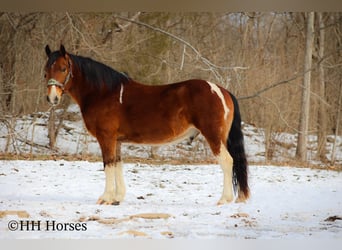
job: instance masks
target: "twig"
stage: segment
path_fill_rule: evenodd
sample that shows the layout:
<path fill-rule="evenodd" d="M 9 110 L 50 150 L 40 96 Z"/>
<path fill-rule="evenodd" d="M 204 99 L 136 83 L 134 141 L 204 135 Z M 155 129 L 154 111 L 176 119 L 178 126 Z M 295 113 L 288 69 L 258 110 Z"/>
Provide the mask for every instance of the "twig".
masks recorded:
<path fill-rule="evenodd" d="M 21 137 L 19 134 L 16 138 L 16 140 L 17 140 L 26 144 L 32 147 L 32 146 L 42 148 L 51 150 L 49 146 L 47 145 L 43 145 L 33 142 L 33 140 L 30 141 Z M 55 150 L 51 149 L 53 150 L 51 151 L 57 151 Z M 32 149 L 31 150 L 32 152 Z"/>
<path fill-rule="evenodd" d="M 290 78 L 276 83 L 274 83 L 265 88 L 258 91 L 253 94 L 248 96 L 243 96 L 236 99 L 240 100 L 244 100 L 253 98 L 258 97 L 263 93 L 276 87 L 281 85 L 286 84 L 295 80 L 301 77 L 306 73 L 313 70 L 313 69 L 317 67 L 313 67 L 299 74 L 297 74 Z M 321 97 L 317 94 L 311 91 L 310 90 L 310 94 L 314 96 L 320 100 L 323 104 L 329 107 L 332 106 L 328 103 Z M 301 84 L 300 87 L 303 87 Z"/>
<path fill-rule="evenodd" d="M 132 22 L 125 25 L 123 25 L 116 23 L 115 23 L 118 27 L 120 30 L 117 30 L 121 32 L 122 31 L 125 29 L 127 29 L 132 23 Z M 135 20 L 139 17 L 142 12 L 138 12 L 129 20 Z"/>
<path fill-rule="evenodd" d="M 191 49 L 202 62 L 207 65 L 210 71 L 214 74 L 217 79 L 222 80 L 222 78 L 219 74 L 215 69 L 224 69 L 229 70 L 248 69 L 248 67 L 223 67 L 216 65 L 209 60 L 203 56 L 201 54 L 199 50 L 198 50 L 188 42 L 185 40 L 171 33 L 161 29 L 145 23 L 129 18 L 117 15 L 113 15 L 113 17 L 119 19 L 139 25 L 147 28 L 160 33 L 164 35 L 168 36 L 181 43 L 185 46 Z"/>
<path fill-rule="evenodd" d="M 66 12 L 66 15 L 69 20 L 69 22 L 71 26 L 71 28 L 75 30 L 81 37 L 84 42 L 88 47 L 89 48 L 98 55 L 101 56 L 101 54 L 93 47 L 95 46 L 91 46 L 87 40 L 84 35 L 75 25 L 72 19 L 72 18 L 68 12 Z"/>
<path fill-rule="evenodd" d="M 265 97 L 264 98 L 272 104 L 273 104 L 273 105 L 277 110 L 279 116 L 282 122 L 283 121 L 287 127 L 291 129 L 297 133 L 302 133 L 299 130 L 294 127 L 292 127 L 282 115 L 282 113 L 279 107 L 272 99 Z"/>
<path fill-rule="evenodd" d="M 183 70 L 184 63 L 185 59 L 186 45 L 184 45 L 183 50 L 182 57 L 181 61 L 180 70 Z"/>

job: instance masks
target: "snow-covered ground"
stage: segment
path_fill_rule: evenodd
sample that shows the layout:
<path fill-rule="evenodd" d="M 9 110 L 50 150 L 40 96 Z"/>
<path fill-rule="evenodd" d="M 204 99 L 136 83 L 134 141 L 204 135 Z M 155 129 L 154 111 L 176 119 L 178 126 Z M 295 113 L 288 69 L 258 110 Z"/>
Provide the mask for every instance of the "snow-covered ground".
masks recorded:
<path fill-rule="evenodd" d="M 0 239 L 17 238 L 149 238 L 202 239 L 206 238 L 221 239 L 295 239 L 299 238 L 324 239 L 342 239 L 342 172 L 304 168 L 265 166 L 250 166 L 250 177 L 251 199 L 245 204 L 232 204 L 221 206 L 216 205 L 222 190 L 222 174 L 218 165 L 166 165 L 124 164 L 124 172 L 127 189 L 126 200 L 118 206 L 103 206 L 95 204 L 98 197 L 102 194 L 104 186 L 104 176 L 102 163 L 55 161 L 0 161 Z"/>

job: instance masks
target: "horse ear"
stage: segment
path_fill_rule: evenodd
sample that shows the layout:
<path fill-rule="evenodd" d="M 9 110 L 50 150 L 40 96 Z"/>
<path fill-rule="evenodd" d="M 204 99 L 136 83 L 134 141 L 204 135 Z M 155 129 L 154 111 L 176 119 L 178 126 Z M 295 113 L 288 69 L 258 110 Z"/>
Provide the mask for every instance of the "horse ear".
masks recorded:
<path fill-rule="evenodd" d="M 60 49 L 60 51 L 65 58 L 66 52 L 65 47 L 61 44 Z"/>
<path fill-rule="evenodd" d="M 46 45 L 45 50 L 46 53 L 48 57 L 50 56 L 51 52 L 50 47 L 49 49 L 49 45 Z"/>

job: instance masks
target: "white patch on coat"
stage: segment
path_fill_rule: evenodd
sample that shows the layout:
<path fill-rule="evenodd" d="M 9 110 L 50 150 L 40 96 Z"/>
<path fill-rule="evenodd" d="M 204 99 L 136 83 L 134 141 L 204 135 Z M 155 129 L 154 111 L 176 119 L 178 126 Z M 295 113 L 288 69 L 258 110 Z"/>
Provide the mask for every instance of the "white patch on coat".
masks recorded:
<path fill-rule="evenodd" d="M 207 82 L 211 88 L 212 93 L 216 93 L 221 100 L 224 110 L 225 112 L 224 117 L 226 120 L 229 112 L 229 109 L 227 105 L 222 92 L 220 88 L 215 84 L 208 82 Z"/>
<path fill-rule="evenodd" d="M 123 100 L 122 100 L 124 88 L 123 84 L 121 84 L 120 93 L 119 101 L 121 105 L 123 102 Z"/>

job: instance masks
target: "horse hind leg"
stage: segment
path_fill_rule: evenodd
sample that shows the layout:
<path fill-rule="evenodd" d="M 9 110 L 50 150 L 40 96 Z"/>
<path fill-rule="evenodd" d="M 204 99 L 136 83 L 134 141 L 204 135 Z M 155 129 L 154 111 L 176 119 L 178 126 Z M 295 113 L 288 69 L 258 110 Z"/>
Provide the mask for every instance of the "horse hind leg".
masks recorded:
<path fill-rule="evenodd" d="M 214 131 L 206 129 L 208 130 L 200 130 L 207 141 L 214 155 L 217 159 L 220 166 L 223 172 L 223 188 L 222 195 L 220 199 L 217 203 L 217 205 L 221 205 L 233 202 L 234 197 L 233 194 L 233 184 L 232 180 L 233 170 L 233 159 L 228 151 L 226 145 L 222 142 L 226 141 L 224 136 L 219 135 L 216 130 Z"/>
<path fill-rule="evenodd" d="M 233 163 L 233 159 L 229 153 L 227 149 L 223 143 L 221 143 L 219 154 L 217 155 L 218 161 L 222 169 L 223 173 L 223 190 L 222 195 L 220 199 L 217 204 L 220 205 L 226 204 L 232 202 L 234 197 L 233 196 L 232 179 Z"/>

